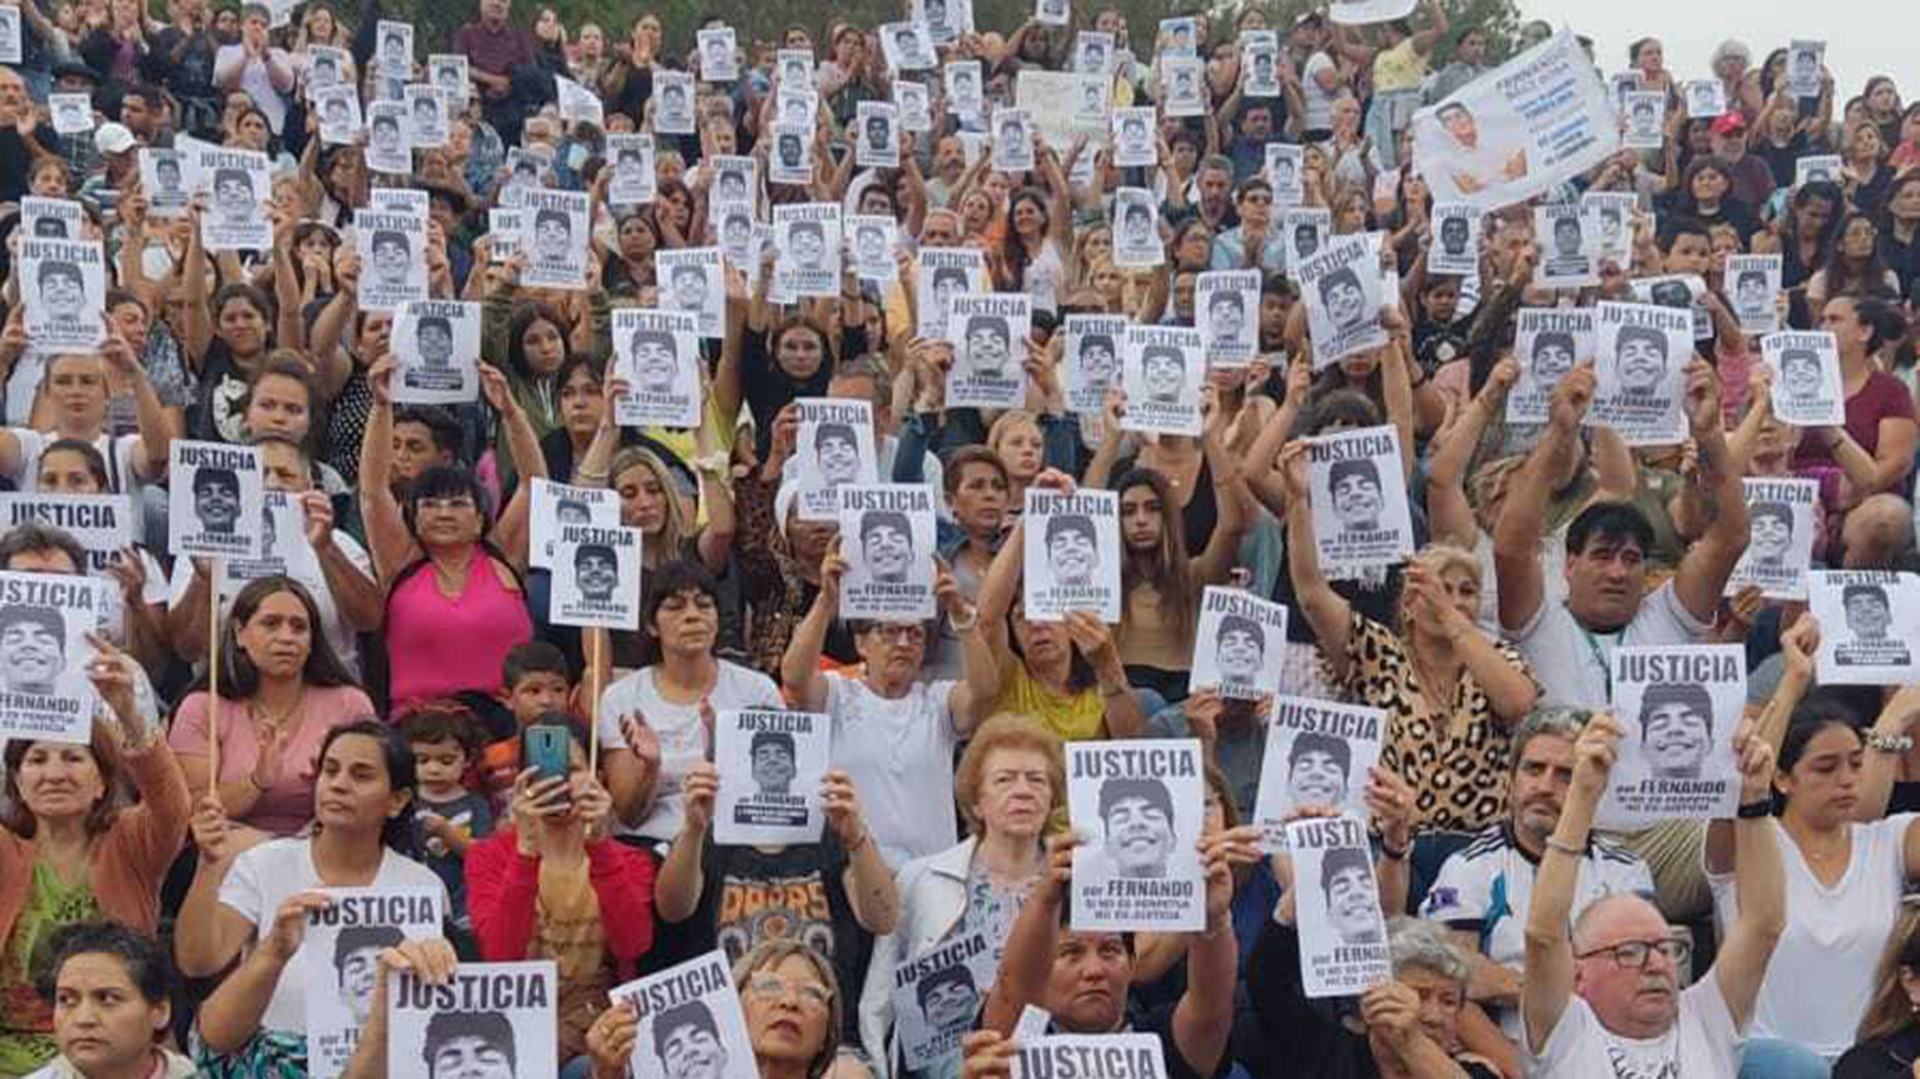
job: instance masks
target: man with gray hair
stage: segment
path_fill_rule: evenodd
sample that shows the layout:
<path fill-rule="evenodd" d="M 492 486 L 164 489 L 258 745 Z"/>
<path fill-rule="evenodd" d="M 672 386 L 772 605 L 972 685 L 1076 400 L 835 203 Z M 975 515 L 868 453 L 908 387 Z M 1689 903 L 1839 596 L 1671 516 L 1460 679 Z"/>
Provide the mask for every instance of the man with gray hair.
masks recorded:
<path fill-rule="evenodd" d="M 1472 1003 L 1500 1023 L 1509 1038 L 1519 1038 L 1518 999 L 1528 905 L 1547 839 L 1556 827 L 1573 773 L 1573 745 L 1590 714 L 1583 709 L 1543 706 L 1525 717 L 1512 736 L 1505 819 L 1480 831 L 1444 861 L 1422 905 L 1421 916 L 1446 925 L 1471 956 L 1475 971 Z M 1588 843 L 1580 865 L 1574 912 L 1605 895 L 1632 894 L 1651 898 L 1656 891 L 1650 870 L 1638 855 L 1623 845 L 1595 836 Z"/>

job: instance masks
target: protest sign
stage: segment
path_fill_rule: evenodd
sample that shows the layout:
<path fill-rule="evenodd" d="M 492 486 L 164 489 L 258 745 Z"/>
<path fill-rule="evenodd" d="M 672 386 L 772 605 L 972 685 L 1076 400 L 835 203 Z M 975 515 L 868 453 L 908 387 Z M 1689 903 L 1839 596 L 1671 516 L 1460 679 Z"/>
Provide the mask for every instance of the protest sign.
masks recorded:
<path fill-rule="evenodd" d="M 552 960 L 502 963 L 459 962 L 444 985 L 430 985 L 403 971 L 389 975 L 388 1060 L 396 1062 L 426 1062 L 426 1075 L 466 1075 L 473 1062 L 491 1062 L 492 1074 L 538 1076 L 558 1075 L 557 970 Z"/>
<path fill-rule="evenodd" d="M 931 93 L 927 85 L 921 82 L 896 78 L 892 85 L 892 98 L 899 110 L 901 130 L 909 133 L 922 134 L 930 132 L 933 126 Z"/>
<path fill-rule="evenodd" d="M 1158 45 L 1162 58 L 1192 58 L 1198 56 L 1199 32 L 1198 20 L 1190 15 L 1160 19 Z"/>
<path fill-rule="evenodd" d="M 637 133 L 607 135 L 608 150 L 612 171 L 607 191 L 609 202 L 617 206 L 645 205 L 653 202 L 656 195 L 655 145 L 652 135 Z"/>
<path fill-rule="evenodd" d="M 776 267 L 776 279 L 791 296 L 838 297 L 841 292 L 841 207 L 836 203 L 800 203 L 774 206 L 772 212 L 780 258 Z"/>
<path fill-rule="evenodd" d="M 1258 324 L 1261 290 L 1261 271 L 1251 270 L 1203 271 L 1196 279 L 1194 305 L 1204 341 L 1206 364 L 1209 368 L 1240 368 L 1252 362 L 1258 347 Z"/>
<path fill-rule="evenodd" d="M 890 284 L 898 279 L 899 267 L 895 255 L 897 221 L 892 216 L 884 214 L 857 214 L 846 217 L 847 230 L 850 236 L 849 251 L 856 278 L 864 282 Z"/>
<path fill-rule="evenodd" d="M 348 49 L 316 43 L 308 44 L 306 51 L 307 66 L 305 83 L 310 96 L 317 90 L 342 85 L 355 86 L 355 66 L 351 53 Z"/>
<path fill-rule="evenodd" d="M 759 163 L 756 158 L 736 155 L 716 155 L 711 160 L 714 171 L 713 188 L 715 193 L 714 201 L 718 203 L 752 203 L 759 195 L 758 174 Z"/>
<path fill-rule="evenodd" d="M 1063 160 L 1077 139 L 1086 138 L 1088 155 L 1108 143 L 1111 118 L 1111 80 L 1102 75 L 1029 69 L 1019 72 L 1015 90 L 1015 104 L 1028 118 L 1030 125 Z"/>
<path fill-rule="evenodd" d="M 411 116 L 405 101 L 400 99 L 375 99 L 366 103 L 365 110 L 368 137 L 365 153 L 366 166 L 374 172 L 397 176 L 410 176 L 412 172 L 412 151 Z"/>
<path fill-rule="evenodd" d="M 892 997 L 895 1028 L 908 1069 L 923 1070 L 959 1053 L 963 1036 L 972 1030 L 987 992 L 994 984 L 1002 942 L 992 939 L 987 930 L 977 930 L 941 940 L 919 955 L 896 965 L 892 972 Z"/>
<path fill-rule="evenodd" d="M 690 135 L 696 133 L 694 109 L 696 97 L 694 76 L 688 72 L 660 68 L 654 72 L 654 108 L 652 129 L 655 134 L 679 134 Z"/>
<path fill-rule="evenodd" d="M 1201 331 L 1189 327 L 1130 324 L 1126 329 L 1123 352 L 1122 384 L 1126 394 L 1126 407 L 1122 419 L 1122 429 L 1151 433 L 1196 436 L 1202 434 L 1201 391 L 1206 375 L 1205 346 Z"/>
<path fill-rule="evenodd" d="M 260 557 L 228 559 L 218 563 L 222 604 L 226 603 L 248 582 L 270 576 L 290 576 L 307 583 L 321 580 L 317 558 L 305 536 L 306 512 L 298 494 L 270 489 L 264 491 L 260 519 Z"/>
<path fill-rule="evenodd" d="M 720 710 L 715 719 L 714 759 L 720 776 L 713 813 L 714 841 L 717 845 L 808 844 L 820 842 L 825 821 L 819 791 L 830 760 L 832 720 L 823 714 L 774 710 Z"/>
<path fill-rule="evenodd" d="M 1165 252 L 1158 221 L 1158 201 L 1149 189 L 1122 187 L 1115 191 L 1113 209 L 1114 220 L 1113 255 L 1116 266 L 1123 269 L 1156 268 L 1164 262 Z"/>
<path fill-rule="evenodd" d="M 34 348 L 48 354 L 66 351 L 92 351 L 106 339 L 104 318 L 106 287 L 103 244 L 95 241 L 44 239 L 16 234 L 18 267 L 15 278 L 24 301 L 26 333 Z"/>
<path fill-rule="evenodd" d="M 715 950 L 611 990 L 612 1003 L 628 1005 L 639 1019 L 629 1063 L 635 1079 L 761 1079 L 727 955 Z"/>
<path fill-rule="evenodd" d="M 1031 297 L 1025 294 L 993 293 L 954 295 L 950 301 L 946 333 L 955 350 L 953 366 L 946 377 L 946 407 L 1018 408 L 1024 404 L 1027 390 L 1026 369 L 1027 343 L 1031 330 Z"/>
<path fill-rule="evenodd" d="M 591 232 L 589 193 L 537 188 L 524 192 L 522 246 L 528 257 L 521 278 L 522 286 L 579 290 L 587 287 L 588 246 Z"/>
<path fill-rule="evenodd" d="M 934 46 L 947 46 L 955 44 L 962 35 L 974 33 L 975 27 L 972 0 L 910 0 L 911 19 L 927 25 Z"/>
<path fill-rule="evenodd" d="M 1309 439 L 1310 502 L 1322 573 L 1330 580 L 1354 579 L 1368 569 L 1395 565 L 1411 557 L 1414 547 L 1403 460 L 1397 429 L 1388 425 L 1339 432 Z"/>
<path fill-rule="evenodd" d="M 1269 720 L 1253 822 L 1263 828 L 1262 842 L 1270 850 L 1285 850 L 1284 821 L 1297 810 L 1309 807 L 1336 809 L 1366 818 L 1364 794 L 1369 774 L 1379 759 L 1389 720 L 1385 710 L 1308 698 L 1276 697 Z"/>
<path fill-rule="evenodd" d="M 427 63 L 427 77 L 429 82 L 448 96 L 449 103 L 456 109 L 463 109 L 471 95 L 471 86 L 467 56 L 459 53 L 444 54 L 430 54 Z M 313 51 L 310 45 L 309 54 Z"/>
<path fill-rule="evenodd" d="M 1163 56 L 1161 63 L 1162 88 L 1161 109 L 1165 116 L 1187 118 L 1204 116 L 1209 112 L 1203 62 L 1196 57 Z"/>
<path fill-rule="evenodd" d="M 815 82 L 814 57 L 811 49 L 783 49 L 777 50 L 775 64 L 776 73 L 775 87 L 783 92 L 787 90 L 811 88 Z"/>
<path fill-rule="evenodd" d="M 317 89 L 312 92 L 312 112 L 319 117 L 319 131 L 322 143 L 329 145 L 352 145 L 359 142 L 364 124 L 357 87 L 343 83 Z"/>
<path fill-rule="evenodd" d="M 1083 489 L 1072 495 L 1030 485 L 1025 492 L 1024 521 L 1024 617 L 1031 621 L 1058 622 L 1070 611 L 1089 611 L 1111 624 L 1120 622 L 1121 612 L 1118 494 L 1110 491 Z"/>
<path fill-rule="evenodd" d="M 1001 172 L 1024 172 L 1036 168 L 1034 144 L 1036 128 L 1029 113 L 1024 109 L 1016 107 L 1003 107 L 995 110 L 993 116 L 992 169 Z"/>
<path fill-rule="evenodd" d="M 375 63 L 382 71 L 393 72 L 412 69 L 414 46 L 414 27 L 409 23 L 381 18 L 377 23 L 377 40 Z"/>
<path fill-rule="evenodd" d="M 1729 305 L 1742 333 L 1753 335 L 1773 334 L 1781 328 L 1779 299 L 1782 289 L 1783 257 L 1779 254 L 1747 255 L 1729 254 L 1727 260 L 1724 277 Z"/>
<path fill-rule="evenodd" d="M 879 30 L 882 49 L 889 69 L 895 72 L 909 72 L 930 70 L 937 64 L 937 57 L 931 37 L 925 25 L 911 20 L 883 24 Z"/>
<path fill-rule="evenodd" d="M 1288 607 L 1258 598 L 1244 589 L 1208 586 L 1202 592 L 1190 683 L 1194 688 L 1214 688 L 1223 699 L 1257 700 L 1278 692 L 1282 658 L 1285 648 Z"/>
<path fill-rule="evenodd" d="M 443 300 L 418 300 L 407 303 L 392 326 L 392 349 L 398 363 L 397 376 L 390 385 L 395 403 L 453 404 L 477 401 L 480 394 L 478 367 L 482 332 L 481 303 Z"/>
<path fill-rule="evenodd" d="M 184 215 L 189 201 L 189 188 L 185 178 L 187 162 L 183 153 L 177 149 L 141 147 L 138 153 L 141 187 L 147 198 L 149 215 L 161 218 L 176 218 Z"/>
<path fill-rule="evenodd" d="M 491 263 L 505 262 L 521 252 L 525 223 L 525 213 L 519 209 L 490 208 L 487 212 L 488 218 L 488 256 Z"/>
<path fill-rule="evenodd" d="M 717 246 L 655 250 L 656 279 L 660 287 L 660 306 L 664 310 L 695 315 L 698 336 L 716 340 L 723 336 L 726 300 L 721 251 Z"/>
<path fill-rule="evenodd" d="M 196 164 L 197 174 L 211 185 L 212 195 L 201 221 L 203 245 L 208 252 L 270 249 L 273 241 L 272 226 L 266 214 L 268 198 L 271 191 L 269 160 L 264 153 L 202 145 Z"/>
<path fill-rule="evenodd" d="M 1300 267 L 1306 260 L 1320 253 L 1332 231 L 1331 211 L 1325 207 L 1289 206 L 1281 211 L 1278 217 L 1281 235 L 1285 244 L 1286 262 L 1290 268 Z"/>
<path fill-rule="evenodd" d="M 1557 34 L 1464 86 L 1438 104 L 1421 110 L 1413 119 L 1414 167 L 1429 183 L 1435 203 L 1466 201 L 1489 211 L 1542 194 L 1597 165 L 1619 146 L 1620 134 L 1614 106 L 1594 66 L 1571 31 L 1563 28 Z"/>
<path fill-rule="evenodd" d="M 1597 230 L 1585 219 L 1581 203 L 1548 203 L 1535 206 L 1535 233 L 1541 240 L 1541 250 L 1533 281 L 1536 288 L 1565 289 L 1588 287 L 1599 284 Z"/>
<path fill-rule="evenodd" d="M 700 78 L 710 83 L 730 83 L 738 80 L 738 48 L 733 27 L 722 25 L 699 29 L 696 33 L 696 41 L 700 64 Z"/>
<path fill-rule="evenodd" d="M 556 527 L 550 568 L 552 584 L 549 619 L 553 625 L 632 631 L 639 629 L 643 537 L 640 529 L 563 523 Z"/>
<path fill-rule="evenodd" d="M 610 488 L 573 486 L 535 477 L 532 481 L 529 520 L 529 563 L 534 568 L 551 568 L 558 528 L 562 525 L 591 525 L 603 528 L 613 528 L 621 525 L 621 507 L 617 492 Z"/>
<path fill-rule="evenodd" d="M 1728 106 L 1726 88 L 1719 79 L 1688 80 L 1682 87 L 1689 119 L 1714 119 L 1727 112 Z"/>
<path fill-rule="evenodd" d="M 1506 420 L 1511 423 L 1545 423 L 1549 418 L 1552 389 L 1577 362 L 1595 356 L 1597 314 L 1593 308 L 1554 308 L 1520 308 L 1517 313 L 1513 355 L 1520 368 L 1519 378 L 1506 396 Z"/>
<path fill-rule="evenodd" d="M 898 110 L 893 103 L 880 101 L 862 101 L 857 104 L 855 133 L 850 135 L 855 144 L 856 165 L 861 168 L 898 168 L 900 163 L 900 136 Z"/>
<path fill-rule="evenodd" d="M 1658 151 L 1664 146 L 1667 98 L 1665 91 L 1635 91 L 1625 93 L 1623 109 L 1625 125 L 1621 138 L 1622 147 L 1628 149 Z"/>
<path fill-rule="evenodd" d="M 756 292 L 763 271 L 762 256 L 765 241 L 770 238 L 770 227 L 755 221 L 753 204 L 746 202 L 713 203 L 710 209 L 710 219 L 715 223 L 713 228 L 722 251 L 724 265 L 742 273 L 748 294 Z"/>
<path fill-rule="evenodd" d="M 866 401 L 822 398 L 796 398 L 795 403 L 799 422 L 794 459 L 788 464 L 796 473 L 786 481 L 800 483 L 796 506 L 799 519 L 838 522 L 839 509 L 838 488 L 851 484 L 875 484 L 879 483 L 871 402 Z"/>
<path fill-rule="evenodd" d="M 1305 997 L 1354 996 L 1392 979 L 1392 965 L 1365 823 L 1354 816 L 1297 820 L 1286 827 L 1286 842 L 1292 858 L 1302 983 Z"/>
<path fill-rule="evenodd" d="M 1265 148 L 1264 169 L 1272 190 L 1273 205 L 1277 208 L 1299 208 L 1304 199 L 1304 149 L 1298 145 L 1280 142 L 1269 142 Z M 1316 233 L 1315 245 L 1317 249 L 1318 237 Z"/>
<path fill-rule="evenodd" d="M 362 267 L 357 286 L 357 304 L 366 311 L 390 314 L 397 312 L 409 303 L 429 298 L 426 254 L 428 223 L 426 216 L 360 208 L 354 216 L 355 245 Z"/>
<path fill-rule="evenodd" d="M 811 182 L 814 169 L 813 134 L 808 124 L 781 123 L 773 124 L 773 148 L 768 171 L 770 181 L 775 184 L 806 185 Z"/>
<path fill-rule="evenodd" d="M 1596 333 L 1596 392 L 1584 419 L 1585 425 L 1612 427 L 1628 446 L 1677 444 L 1685 440 L 1689 428 L 1684 409 L 1685 372 L 1694 337 L 1690 312 L 1656 305 L 1600 302 Z"/>
<path fill-rule="evenodd" d="M 345 1071 L 361 1033 L 372 1019 L 379 955 L 409 939 L 420 940 L 440 937 L 445 916 L 443 888 L 389 887 L 323 888 L 331 904 L 309 910 L 297 968 L 304 979 L 309 1074 L 315 1079 L 335 1079 Z"/>
<path fill-rule="evenodd" d="M 22 57 L 21 11 L 17 6 L 0 6 L 0 63 L 20 64 Z"/>
<path fill-rule="evenodd" d="M 950 114 L 964 118 L 978 118 L 984 114 L 984 101 L 981 63 L 976 60 L 950 61 L 942 69 L 945 93 Z"/>
<path fill-rule="evenodd" d="M 1597 230 L 1596 256 L 1602 263 L 1609 262 L 1624 270 L 1633 266 L 1634 223 L 1637 196 L 1630 192 L 1589 192 L 1582 196 L 1583 219 L 1589 227 Z"/>
<path fill-rule="evenodd" d="M 1432 213 L 1432 233 L 1436 241 L 1428 248 L 1428 270 L 1432 273 L 1475 275 L 1479 270 L 1480 232 L 1483 215 L 1478 208 L 1466 203 L 1449 203 L 1434 206 Z"/>
<path fill-rule="evenodd" d="M 1803 155 L 1795 160 L 1795 189 L 1811 183 L 1840 183 L 1844 175 L 1844 161 L 1838 154 Z"/>
<path fill-rule="evenodd" d="M 1154 109 L 1150 107 L 1128 107 L 1115 110 L 1113 117 L 1113 140 L 1115 164 L 1120 167 L 1152 167 L 1157 165 L 1157 129 Z"/>
<path fill-rule="evenodd" d="M 558 110 L 563 124 L 586 124 L 598 127 L 604 125 L 604 105 L 598 94 L 592 89 L 563 75 L 555 74 L 554 79 Z M 421 139 L 416 125 L 415 146 L 425 145 Z"/>
<path fill-rule="evenodd" d="M 663 426 L 686 429 L 700 425 L 701 393 L 696 317 L 690 313 L 621 307 L 611 311 L 611 334 L 615 349 L 615 373 L 628 381 L 628 391 L 614 401 L 616 423 L 622 427 Z"/>
<path fill-rule="evenodd" d="M 1832 570 L 1809 572 L 1809 605 L 1822 630 L 1815 658 L 1816 681 L 1821 685 L 1905 685 L 1916 681 L 1917 672 L 1913 657 L 1915 642 L 1920 641 L 1920 575 L 1884 571 Z"/>
<path fill-rule="evenodd" d="M 848 566 L 840 587 L 839 616 L 843 619 L 876 619 L 892 621 L 926 621 L 935 617 L 934 558 L 936 547 L 936 514 L 931 487 L 923 484 L 851 485 L 839 488 L 840 551 Z"/>
<path fill-rule="evenodd" d="M 0 572 L 0 737 L 90 744 L 99 696 L 84 672 L 95 653 L 86 635 L 101 627 L 100 618 L 108 603 L 108 590 L 119 588 L 117 582 L 96 578 L 51 574 Z"/>
<path fill-rule="evenodd" d="M 1749 541 L 1722 594 L 1732 596 L 1749 586 L 1759 586 L 1765 599 L 1805 600 L 1819 510 L 1818 480 L 1782 477 L 1748 477 L 1742 480 L 1749 524 Z"/>
<path fill-rule="evenodd" d="M 1072 70 L 1085 74 L 1108 74 L 1114 55 L 1114 33 L 1094 30 L 1081 30 L 1076 33 L 1073 47 Z"/>
<path fill-rule="evenodd" d="M 1205 928 L 1206 883 L 1196 847 L 1205 824 L 1201 745 L 1196 739 L 1143 739 L 1068 743 L 1066 751 L 1070 824 L 1088 840 L 1073 851 L 1070 927 L 1077 931 L 1190 931 Z"/>
<path fill-rule="evenodd" d="M 1294 265 L 1307 308 L 1314 368 L 1320 370 L 1347 356 L 1386 344 L 1389 337 L 1379 318 L 1383 301 L 1378 248 L 1364 235 L 1352 234 L 1333 237 L 1322 251 Z"/>
<path fill-rule="evenodd" d="M 1771 373 L 1771 406 L 1776 418 L 1789 425 L 1800 427 L 1838 427 L 1846 424 L 1846 400 L 1836 339 L 1830 332 L 1790 332 L 1768 334 L 1761 340 L 1763 360 Z"/>
<path fill-rule="evenodd" d="M 1126 316 L 1068 314 L 1063 323 L 1064 341 L 1060 378 L 1068 409 L 1083 415 L 1100 413 L 1104 407 L 1107 392 L 1120 384 L 1120 346 L 1130 320 Z"/>
<path fill-rule="evenodd" d="M 948 308 L 956 296 L 968 293 L 983 293 L 991 291 L 983 253 L 975 248 L 942 248 L 922 247 L 917 253 L 918 262 L 916 303 L 918 336 L 929 339 L 948 339 Z"/>
<path fill-rule="evenodd" d="M 1826 79 L 1824 67 L 1825 41 L 1793 40 L 1788 49 L 1785 88 L 1787 93 L 1798 99 L 1817 99 L 1822 96 Z"/>
<path fill-rule="evenodd" d="M 1418 0 L 1333 0 L 1328 9 L 1328 18 L 1334 23 L 1344 25 L 1360 25 L 1405 19 L 1412 14 L 1418 5 Z"/>
<path fill-rule="evenodd" d="M 60 530 L 77 541 L 86 555 L 80 570 L 88 576 L 101 576 L 116 554 L 135 543 L 134 509 L 128 494 L 65 494 L 0 492 L 0 532 L 28 523 L 36 523 Z"/>
<path fill-rule="evenodd" d="M 260 448 L 176 439 L 170 445 L 169 494 L 170 553 L 225 558 L 259 558 L 261 551 L 258 523 L 261 518 L 264 467 Z"/>
<path fill-rule="evenodd" d="M 1280 76 L 1281 64 L 1278 42 L 1243 34 L 1241 62 L 1248 71 L 1241 89 L 1244 96 L 1251 99 L 1274 98 L 1282 96 L 1283 88 Z"/>
<path fill-rule="evenodd" d="M 412 148 L 441 148 L 447 145 L 449 137 L 449 122 L 446 95 L 437 87 L 430 84 L 407 85 L 404 99 L 408 110 L 410 141 Z M 570 80 L 560 79 L 556 81 L 570 83 Z"/>
<path fill-rule="evenodd" d="M 1611 828 L 1636 828 L 1667 819 L 1731 819 L 1741 800 L 1740 768 L 1732 741 L 1746 702 L 1746 668 L 1742 644 L 1615 647 L 1610 656 L 1612 708 L 1622 730 L 1608 784 L 1596 814 L 1596 825 Z"/>
<path fill-rule="evenodd" d="M 1163 1041 L 1151 1033 L 1115 1033 L 1091 1035 L 1045 1035 L 1050 1019 L 1045 1012 L 1028 1006 L 1040 1019 L 1029 1028 L 1027 1012 L 1023 1012 L 1020 1026 L 1016 1027 L 1017 1050 L 1013 1057 L 1010 1079 L 1063 1079 L 1070 1075 L 1082 1079 L 1167 1079 Z"/>

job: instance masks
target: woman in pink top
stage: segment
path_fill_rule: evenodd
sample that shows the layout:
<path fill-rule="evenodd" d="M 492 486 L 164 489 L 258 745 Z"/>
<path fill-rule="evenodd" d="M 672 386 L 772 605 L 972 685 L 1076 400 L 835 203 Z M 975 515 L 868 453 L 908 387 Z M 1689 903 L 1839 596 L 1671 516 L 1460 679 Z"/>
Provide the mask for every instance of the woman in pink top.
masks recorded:
<path fill-rule="evenodd" d="M 217 790 L 225 815 L 238 827 L 242 850 L 268 838 L 297 834 L 312 820 L 315 765 L 320 745 L 331 728 L 376 715 L 372 701 L 357 685 L 326 641 L 318 608 L 310 593 L 298 581 L 271 576 L 250 582 L 235 598 L 221 631 L 218 719 L 219 780 Z M 206 792 L 212 777 L 208 738 L 210 696 L 203 681 L 178 707 L 168 736 L 192 792 Z"/>
<path fill-rule="evenodd" d="M 500 689 L 506 652 L 534 636 L 521 577 L 527 563 L 530 480 L 546 476 L 545 460 L 528 416 L 510 392 L 504 375 L 487 364 L 480 365 L 481 389 L 507 429 L 509 451 L 521 482 L 498 520 L 491 516 L 488 497 L 469 469 L 436 466 L 421 473 L 401 496 L 392 489 L 393 405 L 390 387 L 396 361 L 385 355 L 368 372 L 375 399 L 361 450 L 360 498 L 371 557 L 387 597 L 385 640 L 390 672 L 389 697 L 397 714 L 411 703 L 471 691 L 492 693 Z"/>

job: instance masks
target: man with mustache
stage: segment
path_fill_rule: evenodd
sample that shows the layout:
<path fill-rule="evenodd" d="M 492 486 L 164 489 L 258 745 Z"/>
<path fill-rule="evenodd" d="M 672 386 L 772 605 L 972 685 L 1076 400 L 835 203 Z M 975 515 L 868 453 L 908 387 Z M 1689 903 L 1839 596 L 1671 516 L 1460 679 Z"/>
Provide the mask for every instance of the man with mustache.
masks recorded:
<path fill-rule="evenodd" d="M 1654 684 L 1646 687 L 1642 699 L 1639 717 L 1643 756 L 1652 777 L 1662 779 L 1699 779 L 1712 742 L 1712 700 L 1705 687 L 1694 684 Z"/>
<path fill-rule="evenodd" d="M 1547 839 L 1557 825 L 1573 772 L 1573 746 L 1590 714 L 1584 710 L 1545 706 L 1529 714 L 1512 734 L 1505 819 L 1481 830 L 1443 862 L 1423 903 L 1420 917 L 1445 924 L 1471 956 L 1475 970 L 1470 981 L 1471 1007 L 1479 1007 L 1513 1039 L 1520 1038 L 1518 1005 L 1525 927 Z M 1608 895 L 1654 896 L 1654 883 L 1647 865 L 1627 847 L 1597 835 L 1590 840 L 1579 863 L 1574 908 L 1576 912 Z"/>

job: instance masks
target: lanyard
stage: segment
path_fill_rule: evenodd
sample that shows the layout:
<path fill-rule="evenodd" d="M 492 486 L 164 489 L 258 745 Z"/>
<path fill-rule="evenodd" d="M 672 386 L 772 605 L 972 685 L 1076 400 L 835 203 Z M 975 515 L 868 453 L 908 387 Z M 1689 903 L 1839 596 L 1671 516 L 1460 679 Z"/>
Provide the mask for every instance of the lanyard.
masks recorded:
<path fill-rule="evenodd" d="M 1577 620 L 1569 610 L 1569 615 L 1584 641 L 1590 653 L 1600 669 L 1606 691 L 1606 700 L 1610 706 L 1612 701 L 1611 668 L 1608 652 L 1603 649 L 1600 641 Z"/>

